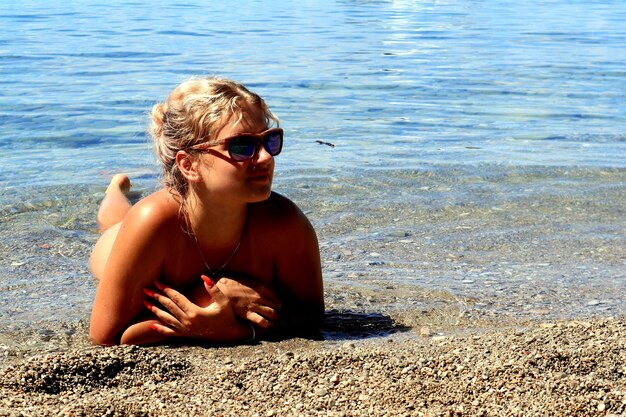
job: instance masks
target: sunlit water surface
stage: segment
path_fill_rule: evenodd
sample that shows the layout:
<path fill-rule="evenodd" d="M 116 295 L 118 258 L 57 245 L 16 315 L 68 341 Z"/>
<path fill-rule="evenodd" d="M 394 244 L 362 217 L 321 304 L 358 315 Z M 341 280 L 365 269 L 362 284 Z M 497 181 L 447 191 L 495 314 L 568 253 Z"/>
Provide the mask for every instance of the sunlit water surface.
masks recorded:
<path fill-rule="evenodd" d="M 557 318 L 626 313 L 625 255 L 626 81 L 626 3 L 619 1 L 370 1 L 240 2 L 235 9 L 223 2 L 190 2 L 154 6 L 146 2 L 61 1 L 2 2 L 0 6 L 0 261 L 0 317 L 3 335 L 36 344 L 73 335 L 89 313 L 95 286 L 87 268 L 88 253 L 96 238 L 94 216 L 105 185 L 113 172 L 129 172 L 140 197 L 158 188 L 158 169 L 145 133 L 148 109 L 181 81 L 192 75 L 217 74 L 240 80 L 264 97 L 286 130 L 286 147 L 277 160 L 275 189 L 296 200 L 315 224 L 320 239 L 330 315 L 336 319 L 353 313 L 389 317 L 399 326 L 431 325 L 442 329 L 524 318 Z"/>

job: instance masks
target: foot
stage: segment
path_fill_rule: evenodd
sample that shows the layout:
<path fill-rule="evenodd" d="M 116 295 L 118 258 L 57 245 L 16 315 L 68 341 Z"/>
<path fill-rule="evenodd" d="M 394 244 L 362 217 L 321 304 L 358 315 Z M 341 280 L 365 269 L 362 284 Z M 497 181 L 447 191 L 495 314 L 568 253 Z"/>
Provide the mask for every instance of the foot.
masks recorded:
<path fill-rule="evenodd" d="M 116 191 L 114 192 L 120 191 L 124 194 L 128 193 L 131 187 L 131 183 L 129 177 L 124 174 L 117 174 L 113 176 L 113 177 L 105 193 L 109 193 L 111 191 Z"/>
<path fill-rule="evenodd" d="M 122 221 L 126 214 L 131 208 L 131 204 L 126 196 L 132 186 L 127 175 L 123 174 L 115 174 L 106 190 L 97 215 L 97 220 L 101 234 L 112 226 Z"/>

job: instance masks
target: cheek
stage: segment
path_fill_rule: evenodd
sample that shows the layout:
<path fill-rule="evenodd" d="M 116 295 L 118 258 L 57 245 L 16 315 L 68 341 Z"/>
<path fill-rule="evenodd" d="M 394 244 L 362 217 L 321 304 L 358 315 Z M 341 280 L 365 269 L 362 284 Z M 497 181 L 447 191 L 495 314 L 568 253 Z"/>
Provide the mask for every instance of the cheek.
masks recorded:
<path fill-rule="evenodd" d="M 213 161 L 208 168 L 208 175 L 220 180 L 235 179 L 240 176 L 241 176 L 243 171 L 241 166 L 217 158 L 213 160 Z"/>

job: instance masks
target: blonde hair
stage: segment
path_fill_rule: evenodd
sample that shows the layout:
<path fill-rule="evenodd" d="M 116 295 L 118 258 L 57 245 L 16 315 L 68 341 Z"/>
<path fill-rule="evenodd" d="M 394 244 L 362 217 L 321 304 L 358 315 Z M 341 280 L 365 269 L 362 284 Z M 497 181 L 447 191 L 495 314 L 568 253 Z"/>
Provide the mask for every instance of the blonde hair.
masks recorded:
<path fill-rule="evenodd" d="M 243 118 L 242 106 L 246 104 L 257 108 L 263 112 L 267 124 L 279 124 L 277 117 L 271 112 L 262 98 L 249 90 L 243 85 L 228 79 L 212 77 L 192 78 L 178 85 L 164 102 L 156 104 L 152 109 L 149 131 L 155 145 L 155 151 L 162 164 L 164 185 L 177 192 L 184 200 L 189 186 L 176 164 L 176 152 L 212 139 L 223 127 L 223 121 L 228 114 L 237 117 L 237 123 Z"/>

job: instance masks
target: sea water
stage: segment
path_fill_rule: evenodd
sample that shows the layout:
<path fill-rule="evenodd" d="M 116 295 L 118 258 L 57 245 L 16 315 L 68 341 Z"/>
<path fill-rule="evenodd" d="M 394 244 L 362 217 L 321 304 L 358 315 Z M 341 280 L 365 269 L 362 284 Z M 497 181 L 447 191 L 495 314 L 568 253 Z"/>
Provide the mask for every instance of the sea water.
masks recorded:
<path fill-rule="evenodd" d="M 277 158 L 275 189 L 298 202 L 318 230 L 330 316 L 374 320 L 383 317 L 401 325 L 461 326 L 512 319 L 563 318 L 626 313 L 626 192 L 626 3 L 619 1 L 566 0 L 404 1 L 273 1 L 154 3 L 138 1 L 3 1 L 0 5 L 0 330 L 4 339 L 36 344 L 83 332 L 96 286 L 87 268 L 88 253 L 97 238 L 94 214 L 109 178 L 118 171 L 130 174 L 138 199 L 159 187 L 159 170 L 145 132 L 149 109 L 181 81 L 194 75 L 219 75 L 239 80 L 264 97 L 286 131 L 285 151 Z"/>

